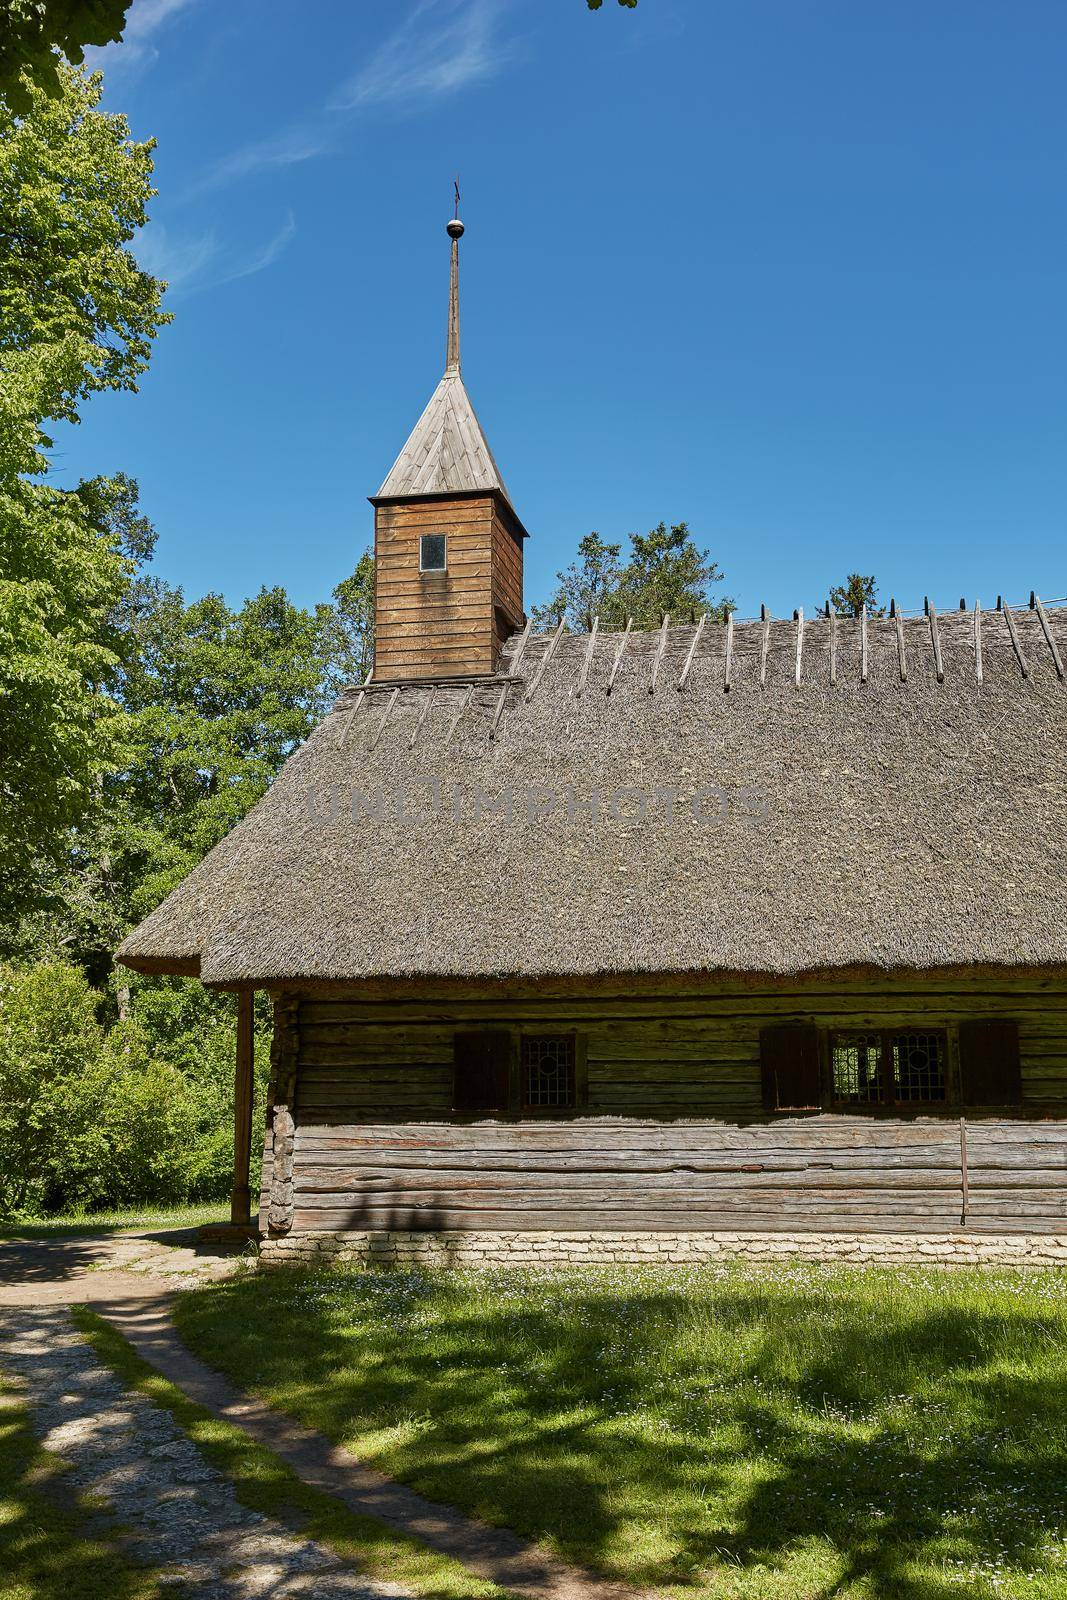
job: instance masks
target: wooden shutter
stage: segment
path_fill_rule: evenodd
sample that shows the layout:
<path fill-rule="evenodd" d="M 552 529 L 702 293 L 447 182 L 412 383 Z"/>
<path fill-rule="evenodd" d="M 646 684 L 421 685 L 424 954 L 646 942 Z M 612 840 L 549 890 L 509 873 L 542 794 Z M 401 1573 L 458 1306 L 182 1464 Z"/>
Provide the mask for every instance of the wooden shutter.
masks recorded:
<path fill-rule="evenodd" d="M 454 1065 L 453 1108 L 457 1111 L 500 1111 L 509 1109 L 511 1037 L 507 1030 L 483 1030 L 456 1033 L 454 1037 Z"/>
<path fill-rule="evenodd" d="M 820 1054 L 818 1028 L 808 1024 L 789 1024 L 764 1027 L 760 1035 L 761 1065 L 764 1107 L 771 1110 L 794 1110 L 820 1108 L 822 1101 Z"/>
<path fill-rule="evenodd" d="M 959 1025 L 959 1044 L 962 1103 L 971 1106 L 1020 1104 L 1022 1097 L 1018 1024 L 1012 1020 L 967 1020 Z"/>

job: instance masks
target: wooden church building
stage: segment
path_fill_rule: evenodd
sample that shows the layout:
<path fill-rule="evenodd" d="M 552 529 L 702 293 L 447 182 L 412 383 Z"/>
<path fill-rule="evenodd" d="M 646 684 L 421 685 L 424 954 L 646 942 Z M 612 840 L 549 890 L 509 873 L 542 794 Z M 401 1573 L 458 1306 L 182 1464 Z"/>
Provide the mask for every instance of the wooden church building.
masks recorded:
<path fill-rule="evenodd" d="M 374 500 L 377 574 L 375 664 L 370 680 L 347 691 L 253 810 L 121 946 L 118 959 L 142 972 L 187 974 L 240 997 L 234 1220 L 247 1216 L 248 1139 L 265 1136 L 259 1224 L 265 1254 L 285 1259 L 331 1250 L 374 1259 L 513 1261 L 694 1259 L 739 1252 L 1059 1260 L 1067 1249 L 1067 608 L 1040 600 L 939 613 L 672 621 L 658 629 L 533 632 L 523 613 L 523 528 L 468 396 L 459 366 L 458 221 L 453 223 L 446 372 Z M 251 994 L 271 992 L 276 1019 L 266 1129 L 251 1130 Z"/>

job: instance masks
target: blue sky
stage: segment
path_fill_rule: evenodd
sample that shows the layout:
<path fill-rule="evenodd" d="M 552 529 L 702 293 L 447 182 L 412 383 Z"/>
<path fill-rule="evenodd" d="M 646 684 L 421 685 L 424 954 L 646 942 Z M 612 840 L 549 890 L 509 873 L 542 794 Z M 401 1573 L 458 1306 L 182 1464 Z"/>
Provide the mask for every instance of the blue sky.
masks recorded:
<path fill-rule="evenodd" d="M 719 562 L 743 614 L 814 606 L 849 569 L 871 572 L 905 605 L 1067 594 L 1067 326 L 1063 312 L 1067 245 L 1067 12 L 1061 3 L 948 0 L 867 4 L 838 0 L 641 0 L 636 11 L 561 0 L 134 0 L 126 43 L 100 53 L 110 107 L 126 112 L 137 137 L 156 136 L 158 197 L 137 253 L 170 282 L 173 313 L 138 395 L 94 398 L 80 427 L 61 431 L 55 461 L 61 480 L 121 468 L 140 479 L 144 507 L 160 529 L 157 570 L 192 594 L 221 589 L 232 601 L 277 582 L 306 604 L 325 597 L 371 540 L 374 493 L 443 368 L 451 178 L 463 184 L 463 375 L 527 529 L 527 604 L 540 599 L 590 528 L 611 538 L 684 518 Z"/>

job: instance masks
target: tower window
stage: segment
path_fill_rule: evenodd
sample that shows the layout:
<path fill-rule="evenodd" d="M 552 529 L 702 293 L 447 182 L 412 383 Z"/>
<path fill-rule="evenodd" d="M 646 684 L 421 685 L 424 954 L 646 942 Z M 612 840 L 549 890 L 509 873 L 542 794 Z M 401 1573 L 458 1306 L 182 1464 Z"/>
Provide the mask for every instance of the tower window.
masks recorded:
<path fill-rule="evenodd" d="M 420 571 L 425 572 L 446 571 L 446 536 L 442 534 L 421 535 L 420 544 Z"/>

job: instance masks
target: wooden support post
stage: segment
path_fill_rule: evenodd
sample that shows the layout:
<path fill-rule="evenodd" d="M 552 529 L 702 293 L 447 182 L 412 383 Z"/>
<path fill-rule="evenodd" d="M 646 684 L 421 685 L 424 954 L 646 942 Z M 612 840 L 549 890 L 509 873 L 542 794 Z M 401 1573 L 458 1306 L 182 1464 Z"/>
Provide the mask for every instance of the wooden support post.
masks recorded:
<path fill-rule="evenodd" d="M 680 676 L 677 685 L 679 691 L 683 690 L 689 677 L 702 634 L 707 618 L 706 613 L 702 613 L 696 626 L 696 630 L 693 638 Z"/>
<path fill-rule="evenodd" d="M 860 649 L 861 671 L 861 682 L 865 684 L 868 680 L 868 613 L 865 601 L 861 606 L 860 623 Z"/>
<path fill-rule="evenodd" d="M 253 1093 L 253 990 L 241 990 L 237 997 L 237 1033 L 234 1090 L 234 1183 L 231 1195 L 231 1223 L 236 1226 L 249 1226 L 251 1221 L 251 1199 L 249 1183 Z"/>
<path fill-rule="evenodd" d="M 651 671 L 648 687 L 649 695 L 654 693 L 667 642 L 670 619 L 670 614 L 666 613 L 663 617 L 657 646 Z"/>

